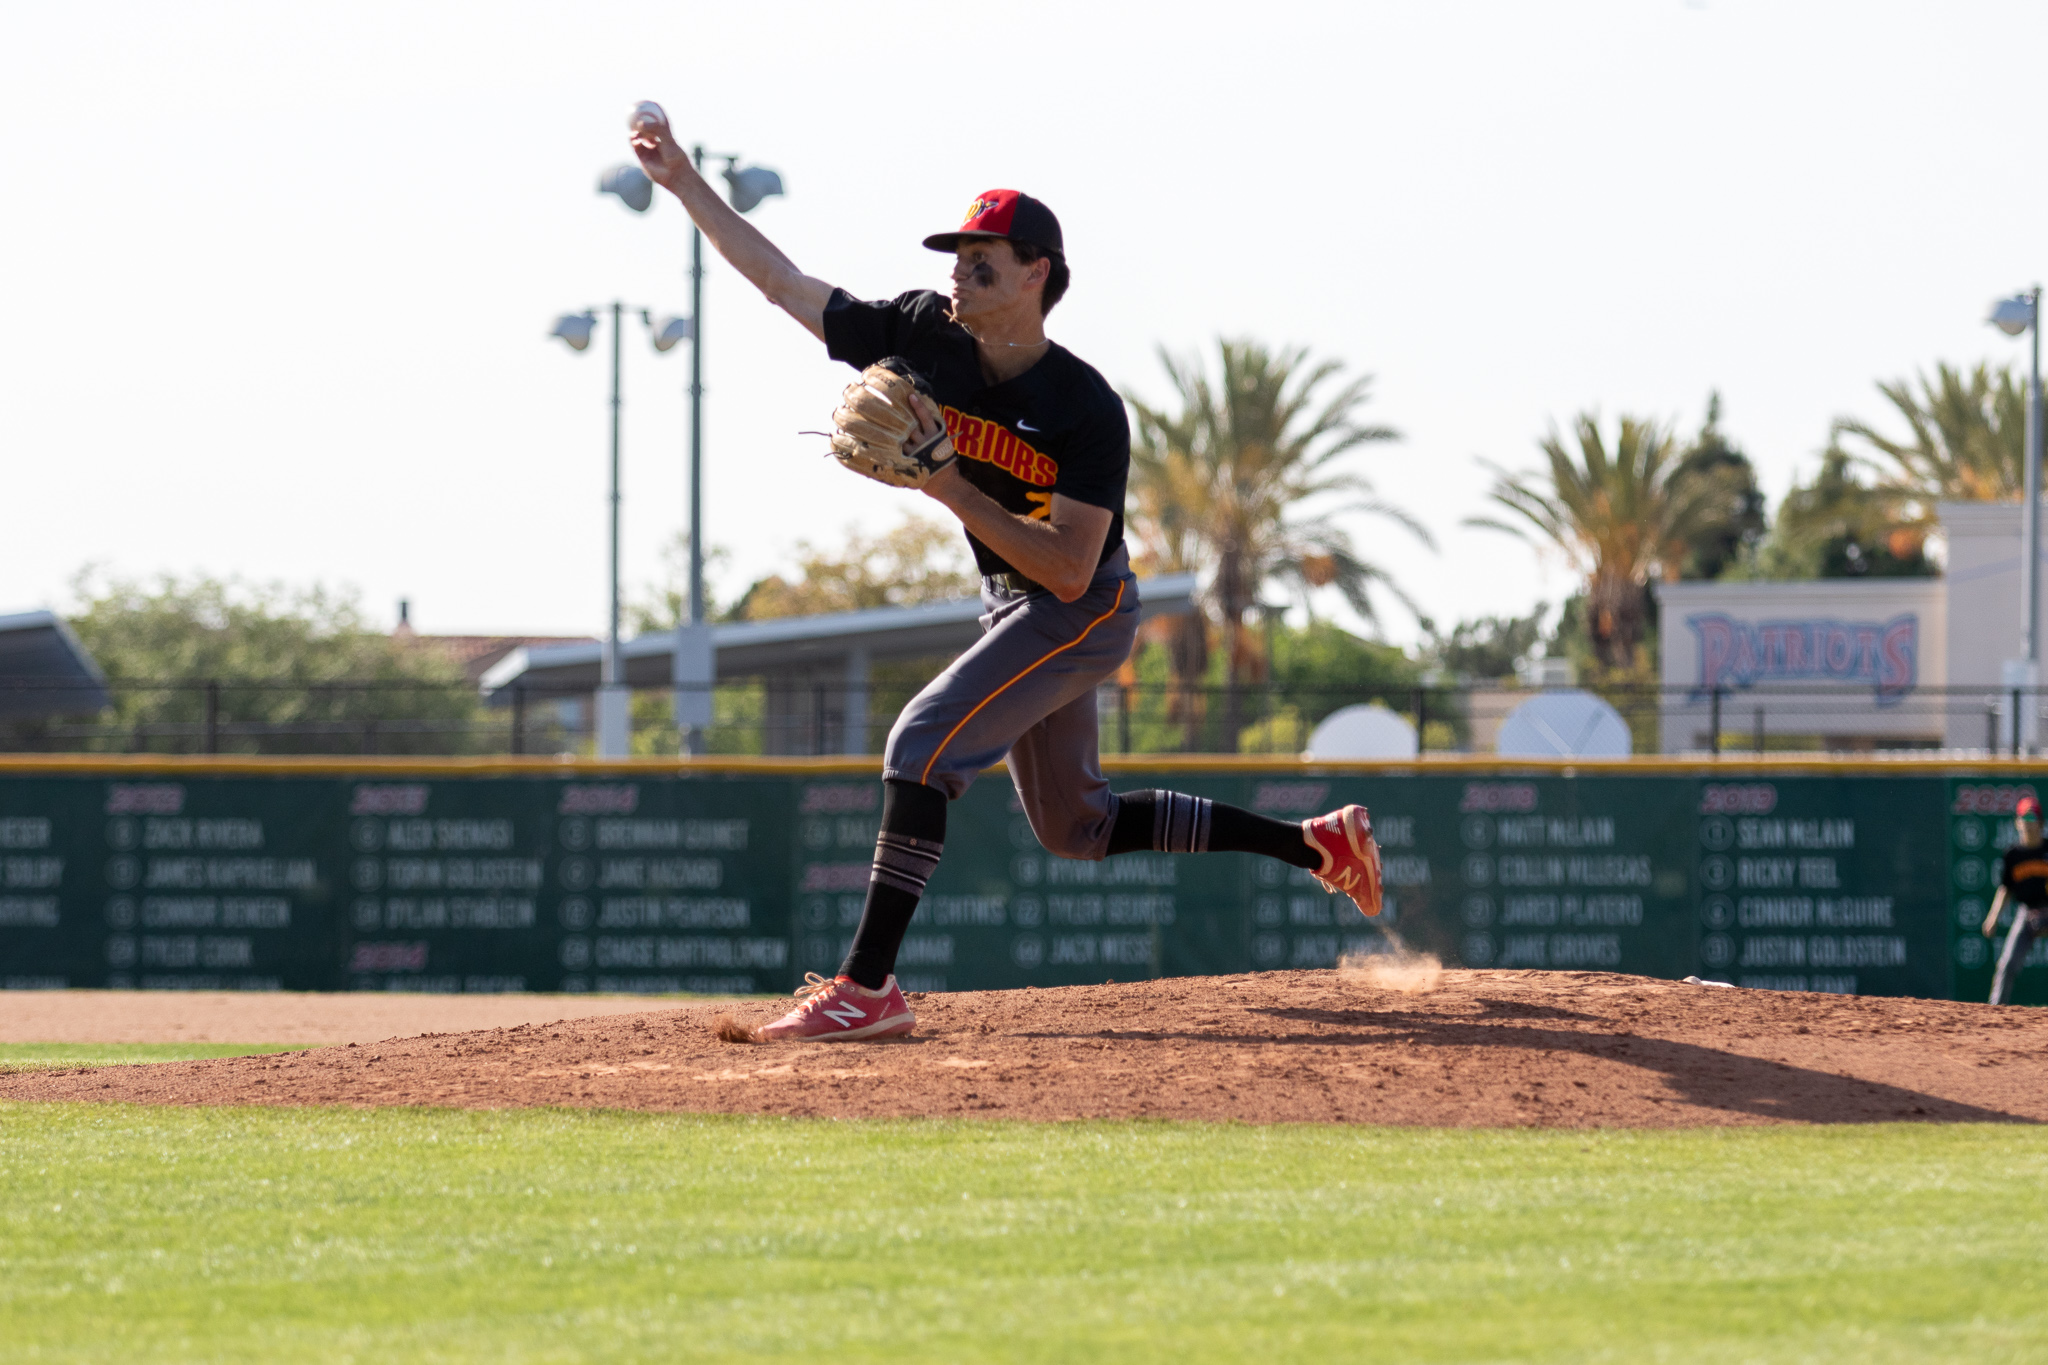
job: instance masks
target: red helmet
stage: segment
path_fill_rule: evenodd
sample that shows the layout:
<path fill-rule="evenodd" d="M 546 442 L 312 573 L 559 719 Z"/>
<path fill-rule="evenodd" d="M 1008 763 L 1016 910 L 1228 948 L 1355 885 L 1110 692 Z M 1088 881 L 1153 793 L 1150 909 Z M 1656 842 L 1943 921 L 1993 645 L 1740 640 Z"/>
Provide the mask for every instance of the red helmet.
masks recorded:
<path fill-rule="evenodd" d="M 2035 796 L 2029 794 L 2020 796 L 2015 807 L 2015 816 L 2019 819 L 2041 820 L 2041 804 Z"/>

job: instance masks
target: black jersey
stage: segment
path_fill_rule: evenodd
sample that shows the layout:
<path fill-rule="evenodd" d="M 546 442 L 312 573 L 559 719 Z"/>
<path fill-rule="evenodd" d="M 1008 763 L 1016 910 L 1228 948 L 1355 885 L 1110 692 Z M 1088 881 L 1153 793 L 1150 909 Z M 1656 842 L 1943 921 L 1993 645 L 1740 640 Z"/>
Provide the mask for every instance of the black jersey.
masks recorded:
<path fill-rule="evenodd" d="M 1036 364 L 1016 378 L 991 385 L 984 380 L 973 336 L 950 318 L 946 301 L 933 291 L 912 291 L 889 301 L 863 302 L 835 288 L 825 309 L 823 323 L 829 355 L 860 369 L 890 355 L 904 357 L 931 382 L 966 478 L 1008 512 L 1037 519 L 1047 518 L 1054 493 L 1113 512 L 1099 563 L 1123 544 L 1123 510 L 1130 458 L 1130 433 L 1123 401 L 1095 369 L 1054 342 Z M 988 576 L 1014 571 L 1012 566 L 969 532 L 978 570 Z"/>
<path fill-rule="evenodd" d="M 2038 844 L 2032 847 L 2015 845 L 2004 852 L 2000 884 L 2011 898 L 2030 910 L 2048 907 L 2048 845 Z"/>

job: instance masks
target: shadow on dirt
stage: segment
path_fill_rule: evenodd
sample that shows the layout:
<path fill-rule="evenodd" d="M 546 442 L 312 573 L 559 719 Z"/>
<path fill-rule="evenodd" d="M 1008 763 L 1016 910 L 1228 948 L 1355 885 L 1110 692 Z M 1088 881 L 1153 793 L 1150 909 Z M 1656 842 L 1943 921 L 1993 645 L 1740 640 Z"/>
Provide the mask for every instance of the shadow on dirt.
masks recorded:
<path fill-rule="evenodd" d="M 1128 1031 L 1108 1035 L 1119 1041 L 1194 1040 L 1223 1045 L 1358 1048 L 1408 1044 L 1437 1048 L 1514 1048 L 1550 1056 L 1567 1069 L 1573 1063 L 1561 1053 L 1618 1062 L 1665 1078 L 1670 1092 L 1642 1096 L 1655 1103 L 1692 1105 L 1783 1122 L 1830 1124 L 1902 1121 L 2040 1123 L 2041 1119 L 1956 1101 L 1904 1087 L 1738 1054 L 1699 1044 L 1644 1037 L 1624 1032 L 1626 1023 L 1544 1007 L 1516 1007 L 1520 1016 L 1584 1021 L 1595 1027 L 1583 1030 L 1545 1028 L 1506 1022 L 1478 1022 L 1396 1011 L 1349 1011 L 1309 1008 L 1255 1008 L 1251 1013 L 1301 1022 L 1364 1028 L 1355 1032 L 1276 1033 Z M 1531 1074 L 1519 1087 L 1572 1078 Z M 1029 1037 L 1098 1038 L 1105 1035 L 1034 1033 Z"/>
<path fill-rule="evenodd" d="M 1564 1020 L 1591 1022 L 1604 1022 L 1604 1017 L 1550 1006 L 1537 1005 L 1519 1001 L 1509 1001 L 1480 997 L 1477 1002 L 1483 1006 L 1486 1017 Z"/>
<path fill-rule="evenodd" d="M 1384 1032 L 1355 1036 L 1356 1043 L 1412 1043 L 1435 1047 L 1511 1047 L 1546 1053 L 1573 1053 L 1624 1063 L 1664 1077 L 1675 1093 L 1668 1100 L 1783 1121 L 1821 1124 L 1890 1121 L 2038 1123 L 2039 1119 L 1959 1102 L 1898 1086 L 1735 1053 L 1700 1044 L 1621 1033 L 1548 1029 L 1523 1025 L 1467 1023 L 1411 1014 Z M 1274 1009 L 1259 1012 L 1285 1018 L 1317 1017 L 1316 1022 L 1339 1022 L 1339 1011 Z M 1552 1017 L 1585 1019 L 1606 1029 L 1626 1028 L 1624 1023 L 1551 1010 Z M 1387 1024 L 1397 1017 L 1354 1012 L 1340 1022 Z M 1296 1035 L 1288 1041 L 1338 1041 L 1327 1034 Z"/>

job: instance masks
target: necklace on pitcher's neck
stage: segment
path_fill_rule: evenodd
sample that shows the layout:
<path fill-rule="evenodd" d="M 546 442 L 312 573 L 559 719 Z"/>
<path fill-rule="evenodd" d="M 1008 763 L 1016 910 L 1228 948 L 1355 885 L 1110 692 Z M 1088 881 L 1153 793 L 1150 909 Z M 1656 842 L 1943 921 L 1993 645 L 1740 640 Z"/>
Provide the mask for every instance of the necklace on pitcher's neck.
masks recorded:
<path fill-rule="evenodd" d="M 1050 345 L 1050 338 L 1043 338 L 1039 342 L 1022 343 L 985 340 L 976 334 L 953 313 L 949 312 L 947 317 L 959 326 L 979 345 L 992 347 L 1033 348 Z"/>

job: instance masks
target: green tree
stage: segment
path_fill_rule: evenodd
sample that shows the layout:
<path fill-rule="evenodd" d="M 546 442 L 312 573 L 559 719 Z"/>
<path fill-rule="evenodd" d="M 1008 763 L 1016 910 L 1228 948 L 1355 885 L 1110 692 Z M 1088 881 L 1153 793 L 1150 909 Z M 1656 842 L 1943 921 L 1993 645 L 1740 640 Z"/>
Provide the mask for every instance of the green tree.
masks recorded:
<path fill-rule="evenodd" d="M 1687 548 L 1717 510 L 1718 482 L 1680 477 L 1681 450 L 1670 431 L 1649 420 L 1623 415 L 1610 450 L 1595 414 L 1584 413 L 1574 423 L 1577 451 L 1573 453 L 1554 429 L 1540 444 L 1548 466 L 1541 473 L 1512 473 L 1489 461 L 1480 461 L 1496 475 L 1490 498 L 1512 516 L 1506 522 L 1492 517 L 1470 518 L 1467 523 L 1554 545 L 1585 580 L 1587 638 L 1599 668 L 1618 673 L 1646 673 L 1648 664 L 1640 652 L 1649 622 L 1648 584 L 1653 576 L 1674 577 Z"/>
<path fill-rule="evenodd" d="M 1427 638 L 1420 649 L 1422 664 L 1462 681 L 1489 681 L 1512 677 L 1521 663 L 1532 656 L 1544 641 L 1543 622 L 1548 605 L 1540 602 L 1527 616 L 1485 617 L 1462 621 L 1446 633 L 1439 632 L 1435 621 L 1425 617 L 1421 622 Z"/>
<path fill-rule="evenodd" d="M 832 551 L 803 540 L 797 543 L 798 574 L 794 579 L 772 574 L 751 584 L 732 607 L 729 619 L 755 620 L 893 606 L 907 606 L 974 596 L 980 586 L 959 529 L 908 513 L 900 524 L 879 536 L 869 536 L 849 526 L 844 549 Z"/>
<path fill-rule="evenodd" d="M 1157 572 L 1196 571 L 1211 575 L 1203 612 L 1182 625 L 1170 646 L 1175 680 L 1185 685 L 1208 672 L 1206 618 L 1221 628 L 1227 705 L 1234 710 L 1240 685 L 1264 673 L 1263 648 L 1250 620 L 1269 584 L 1287 584 L 1307 600 L 1312 589 L 1334 586 L 1367 621 L 1376 620 L 1376 589 L 1414 608 L 1384 570 L 1363 556 L 1337 518 L 1353 512 L 1390 519 L 1430 544 L 1430 536 L 1409 514 L 1375 497 L 1370 482 L 1344 459 L 1363 446 L 1399 439 L 1390 427 L 1362 423 L 1358 411 L 1368 402 L 1371 376 L 1363 374 L 1324 392 L 1345 367 L 1337 360 L 1310 362 L 1305 347 L 1274 350 L 1250 339 L 1220 339 L 1217 344 L 1218 371 L 1213 377 L 1200 357 L 1158 352 L 1175 393 L 1176 409 L 1157 408 L 1127 394 L 1136 416 L 1127 518 L 1145 566 Z M 1311 511 L 1307 505 L 1330 497 L 1343 500 Z"/>
<path fill-rule="evenodd" d="M 622 626 L 629 635 L 669 631 L 686 618 L 688 606 L 689 564 L 689 534 L 680 530 L 660 547 L 661 578 L 644 584 L 640 592 L 626 605 Z M 705 553 L 706 619 L 716 620 L 722 614 L 712 582 L 730 563 L 730 551 L 714 544 Z"/>
<path fill-rule="evenodd" d="M 1339 707 L 1376 699 L 1400 705 L 1422 680 L 1423 666 L 1395 646 L 1355 635 L 1330 622 L 1313 620 L 1300 627 L 1277 624 L 1272 635 L 1271 684 L 1278 695 L 1300 706 L 1311 725 Z"/>
<path fill-rule="evenodd" d="M 1781 502 L 1770 533 L 1755 554 L 1753 566 L 1742 575 L 1771 581 L 1853 577 L 1931 576 L 1936 570 L 1925 555 L 1925 533 L 1921 526 L 1896 521 L 1898 501 L 1892 494 L 1859 480 L 1851 457 L 1838 446 L 1824 452 L 1821 467 L 1810 482 L 1793 487 Z"/>
<path fill-rule="evenodd" d="M 361 747 L 397 753 L 466 751 L 480 744 L 481 702 L 456 660 L 433 647 L 369 628 L 355 599 L 317 586 L 301 590 L 209 578 L 103 579 L 89 569 L 73 580 L 78 609 L 69 616 L 71 626 L 107 675 L 114 701 L 104 734 L 91 745 L 98 749 L 193 750 L 201 745 L 210 684 L 216 685 L 223 752 L 328 752 Z"/>
<path fill-rule="evenodd" d="M 1718 391 L 1709 395 L 1706 416 L 1699 431 L 1680 459 L 1673 481 L 1701 484 L 1710 492 L 1697 525 L 1687 538 L 1676 568 L 1681 579 L 1717 579 L 1754 552 L 1767 531 L 1766 500 L 1749 457 L 1730 442 L 1720 426 L 1722 404 Z"/>
<path fill-rule="evenodd" d="M 1155 640 L 1140 645 L 1123 680 L 1135 685 L 1129 724 L 1133 752 L 1192 750 L 1299 753 L 1314 725 L 1339 707 L 1378 700 L 1399 711 L 1409 709 L 1424 668 L 1396 646 L 1356 636 L 1331 622 L 1312 619 L 1298 628 L 1277 620 L 1269 627 L 1270 664 L 1265 687 L 1248 699 L 1247 709 L 1259 719 L 1209 714 L 1202 725 L 1191 727 L 1171 705 L 1177 683 L 1165 643 Z M 1223 657 L 1219 651 L 1210 658 L 1210 674 L 1199 682 L 1215 688 L 1223 683 Z M 1109 722 L 1123 729 L 1121 719 Z"/>

